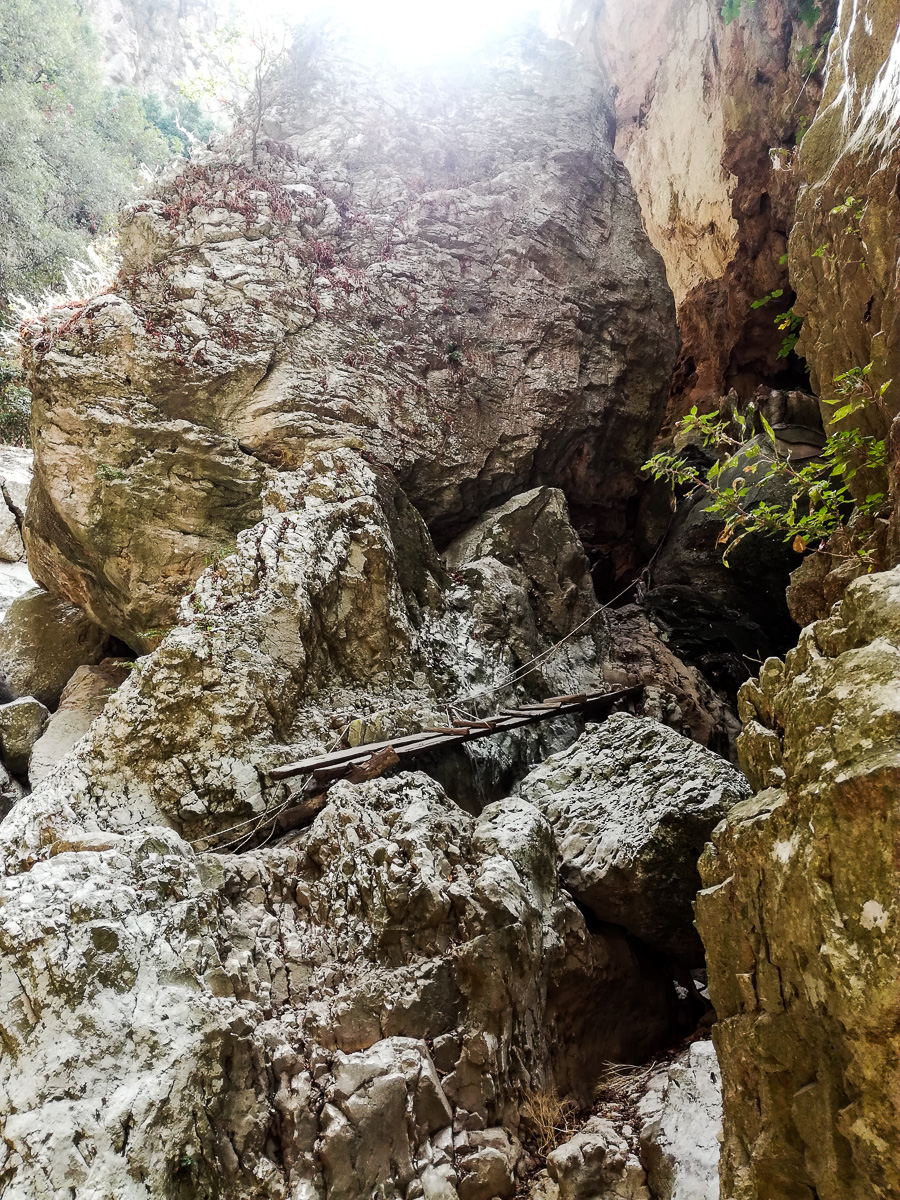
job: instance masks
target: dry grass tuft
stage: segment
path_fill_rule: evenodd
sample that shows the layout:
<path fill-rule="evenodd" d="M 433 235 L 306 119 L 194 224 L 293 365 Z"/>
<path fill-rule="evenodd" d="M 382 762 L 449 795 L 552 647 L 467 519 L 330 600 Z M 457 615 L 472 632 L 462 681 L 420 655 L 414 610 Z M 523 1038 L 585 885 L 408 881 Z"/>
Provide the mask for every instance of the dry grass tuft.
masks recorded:
<path fill-rule="evenodd" d="M 650 1079 L 660 1068 L 660 1064 L 655 1062 L 645 1066 L 639 1066 L 628 1064 L 605 1062 L 598 1087 L 603 1090 L 618 1090 L 638 1088 L 643 1088 Z"/>
<path fill-rule="evenodd" d="M 564 1137 L 572 1132 L 570 1121 L 575 1114 L 577 1107 L 571 1099 L 560 1097 L 554 1087 L 542 1089 L 531 1089 L 526 1092 L 522 1109 L 522 1117 L 534 1138 L 538 1154 L 543 1158 L 553 1151 Z"/>

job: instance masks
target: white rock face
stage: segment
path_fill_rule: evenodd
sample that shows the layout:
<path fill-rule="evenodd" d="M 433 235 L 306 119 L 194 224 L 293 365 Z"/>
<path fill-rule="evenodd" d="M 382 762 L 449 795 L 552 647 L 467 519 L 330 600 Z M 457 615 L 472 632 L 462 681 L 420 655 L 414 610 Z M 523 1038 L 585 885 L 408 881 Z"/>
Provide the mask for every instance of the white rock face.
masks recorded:
<path fill-rule="evenodd" d="M 697 284 L 721 277 L 738 249 L 738 225 L 732 213 L 732 196 L 737 180 L 725 165 L 726 109 L 719 91 L 721 70 L 716 60 L 717 6 L 714 0 L 663 0 L 636 11 L 626 0 L 608 0 L 594 28 L 587 17 L 583 35 L 586 44 L 592 41 L 611 78 L 618 84 L 617 113 L 620 123 L 616 146 L 636 184 L 648 234 L 666 262 L 667 276 L 678 305 Z"/>
<path fill-rule="evenodd" d="M 419 730 L 447 719 L 441 702 L 488 690 L 554 641 L 537 606 L 531 607 L 525 559 L 519 570 L 520 605 L 504 606 L 504 591 L 493 575 L 468 582 L 445 575 L 421 519 L 389 477 L 349 449 L 313 453 L 296 471 L 279 473 L 265 496 L 266 519 L 239 536 L 236 552 L 208 570 L 183 605 L 181 621 L 118 689 L 73 755 L 48 776 L 13 818 L 24 845 L 36 848 L 63 834 L 70 817 L 89 828 L 122 832 L 170 822 L 187 838 L 202 838 L 241 823 L 244 834 L 290 801 L 286 789 L 266 776 L 273 766 L 328 749 L 352 726 L 368 740 Z M 573 642 L 570 653 L 500 694 L 503 700 L 594 687 L 600 682 L 603 624 Z M 491 755 L 542 757 L 541 728 L 526 741 L 506 740 L 461 763 L 470 788 L 491 768 Z M 495 561 L 497 579 L 508 581 L 508 570 Z"/>
<path fill-rule="evenodd" d="M 615 713 L 601 725 L 590 727 L 573 745 L 534 769 L 520 784 L 517 792 L 543 811 L 559 839 L 562 880 L 573 896 L 602 920 L 619 924 L 654 948 L 691 966 L 702 962 L 702 947 L 693 926 L 692 905 L 699 883 L 697 864 L 703 846 L 728 809 L 751 794 L 745 778 L 727 761 L 655 721 Z"/>
<path fill-rule="evenodd" d="M 398 779 L 336 785 L 316 823 L 286 846 L 239 855 L 197 854 L 170 829 L 148 829 L 128 834 L 69 833 L 46 858 L 0 882 L 0 996 L 5 1054 L 0 1059 L 0 1164 L 6 1200 L 77 1193 L 98 1200 L 139 1200 L 226 1195 L 232 1200 L 298 1196 L 308 1200 L 402 1200 L 411 1195 L 453 1200 L 490 1200 L 510 1193 L 518 1152 L 515 1138 L 522 1087 L 548 1084 L 571 1039 L 564 1000 L 633 1007 L 632 1027 L 644 1045 L 597 1044 L 593 1070 L 611 1053 L 647 1053 L 647 1033 L 664 1040 L 671 1020 L 664 973 L 653 978 L 649 963 L 613 971 L 608 940 L 589 934 L 572 902 L 557 889 L 551 831 L 536 809 L 520 800 L 490 806 L 477 820 L 462 813 L 426 775 L 408 774 Z"/>
<path fill-rule="evenodd" d="M 46 777 L 87 732 L 93 722 L 102 712 L 111 695 L 126 680 L 128 672 L 115 660 L 106 659 L 97 666 L 79 666 L 62 692 L 58 710 L 50 716 L 44 709 L 45 721 L 26 761 L 29 782 L 33 788 Z M 5 709 L 12 709 L 14 705 L 0 707 L 0 732 Z M 6 754 L 6 737 L 3 733 L 3 747 Z M 13 704 L 22 704 L 26 701 L 17 701 Z"/>
<path fill-rule="evenodd" d="M 322 51 L 313 85 L 301 78 L 254 160 L 240 137 L 185 164 L 121 219 L 123 270 L 108 293 L 24 329 L 28 380 L 34 399 L 36 470 L 24 531 L 32 572 L 48 589 L 66 595 L 135 650 L 148 648 L 146 631 L 171 624 L 179 601 L 206 564 L 261 518 L 261 497 L 276 477 L 318 446 L 352 445 L 392 471 L 441 543 L 457 535 L 488 508 L 538 484 L 559 486 L 603 547 L 622 541 L 643 460 L 663 412 L 676 345 L 674 307 L 660 260 L 644 233 L 630 180 L 609 144 L 611 117 L 605 80 L 566 45 L 534 34 L 506 42 L 447 72 L 386 72 L 346 46 Z"/>
<path fill-rule="evenodd" d="M 752 301 L 789 285 L 783 257 L 799 184 L 795 152 L 821 98 L 824 55 L 810 66 L 811 48 L 828 45 L 834 6 L 802 10 L 788 0 L 757 0 L 734 7 L 740 10 L 726 23 L 722 0 L 656 0 L 635 5 L 628 0 L 568 0 L 561 6 L 568 35 L 586 54 L 602 63 L 616 91 L 616 147 L 634 182 L 648 235 L 665 260 L 668 279 L 676 298 L 682 341 L 682 358 L 673 383 L 669 414 L 679 416 L 697 402 L 708 412 L 732 386 L 748 398 L 759 383 L 773 384 L 785 364 L 778 357 L 782 338 L 767 308 L 753 310 Z"/>
<path fill-rule="evenodd" d="M 25 561 L 11 563 L 0 562 L 0 622 L 4 619 L 13 602 L 35 588 L 35 582 Z"/>
<path fill-rule="evenodd" d="M 203 46 L 203 38 L 215 31 L 218 13 L 212 0 L 153 0 L 152 4 L 140 0 L 89 0 L 87 7 L 100 38 L 105 82 L 111 85 L 132 87 L 142 94 L 153 93 L 172 105 L 180 98 L 179 85 L 193 80 L 200 74 L 210 75 L 213 68 Z"/>
<path fill-rule="evenodd" d="M 272 847 L 257 847 L 292 794 L 267 775 L 272 766 L 333 744 L 343 733 L 402 732 L 441 719 L 441 699 L 489 687 L 550 643 L 549 614 L 565 611 L 570 587 L 586 602 L 585 580 L 575 570 L 541 575 L 530 551 L 520 552 L 515 569 L 486 554 L 476 581 L 446 575 L 421 520 L 391 479 L 349 448 L 320 450 L 292 471 L 280 472 L 265 496 L 265 519 L 239 537 L 236 552 L 207 570 L 185 602 L 180 622 L 130 674 L 74 748 L 0 824 L 0 1020 L 6 1052 L 0 1059 L 0 1177 L 11 1200 L 76 1191 L 97 1200 L 183 1200 L 227 1195 L 230 1200 L 409 1200 L 493 1200 L 515 1191 L 521 1149 L 517 1136 L 525 1089 L 552 1087 L 589 1097 L 606 1061 L 643 1061 L 669 1041 L 677 1021 L 671 973 L 618 930 L 594 933 L 557 881 L 555 841 L 536 807 L 515 796 L 468 816 L 431 777 L 412 771 L 358 785 L 338 783 L 313 823 Z M 548 665 L 529 686 L 571 690 L 599 667 L 606 631 L 601 624 L 571 660 Z M 527 501 L 553 510 L 560 561 L 579 563 L 574 536 L 552 494 Z M 502 614 L 503 593 L 486 595 L 492 580 L 515 578 L 523 601 L 489 629 L 480 613 Z M 244 852 L 211 853 L 205 846 L 220 832 Z M 527 598 L 542 577 L 541 605 Z"/>
<path fill-rule="evenodd" d="M 722 1122 L 721 1076 L 714 1045 L 711 1041 L 696 1041 L 667 1068 L 652 1078 L 647 1091 L 639 1105 L 639 1111 L 645 1123 L 640 1133 L 641 1155 L 653 1200 L 720 1200 L 718 1168 Z"/>
<path fill-rule="evenodd" d="M 591 1117 L 579 1132 L 548 1155 L 547 1168 L 550 1179 L 556 1183 L 558 1200 L 651 1200 L 651 1193 L 647 1190 L 645 1173 L 638 1158 L 631 1151 L 626 1141 L 610 1122 L 598 1117 Z M 557 1199 L 545 1192 L 551 1200 Z"/>

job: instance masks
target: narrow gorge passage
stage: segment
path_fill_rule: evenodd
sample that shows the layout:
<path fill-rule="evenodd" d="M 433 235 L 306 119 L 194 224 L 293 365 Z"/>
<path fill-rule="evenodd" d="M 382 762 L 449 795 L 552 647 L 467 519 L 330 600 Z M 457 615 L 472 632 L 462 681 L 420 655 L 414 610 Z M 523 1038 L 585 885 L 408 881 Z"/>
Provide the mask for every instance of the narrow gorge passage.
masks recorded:
<path fill-rule="evenodd" d="M 900 786 L 900 0 L 572 0 L 531 11 L 512 0 L 448 10 L 351 0 L 331 13 L 204 0 L 20 0 L 0 6 L 0 959 L 0 1196 L 9 1200 L 893 1200 L 900 1195 L 898 817 Z"/>

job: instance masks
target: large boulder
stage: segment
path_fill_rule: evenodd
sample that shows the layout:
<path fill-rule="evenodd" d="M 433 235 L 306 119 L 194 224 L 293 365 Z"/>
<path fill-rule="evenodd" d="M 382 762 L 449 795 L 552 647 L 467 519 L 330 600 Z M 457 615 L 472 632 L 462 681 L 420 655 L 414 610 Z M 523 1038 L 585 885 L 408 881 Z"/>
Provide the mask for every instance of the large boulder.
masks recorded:
<path fill-rule="evenodd" d="M 22 697 L 0 706 L 0 750 L 4 764 L 16 775 L 27 776 L 31 752 L 46 725 L 50 714 L 48 708 L 33 697 Z"/>
<path fill-rule="evenodd" d="M 136 648 L 145 648 L 144 632 L 172 624 L 179 594 L 260 514 L 260 495 L 269 480 L 323 440 L 350 442 L 391 468 L 440 541 L 447 541 L 491 505 L 536 484 L 555 483 L 566 492 L 578 521 L 589 518 L 599 547 L 622 539 L 638 472 L 661 416 L 678 335 L 661 261 L 646 238 L 628 174 L 611 151 L 607 84 L 565 44 L 534 33 L 474 56 L 459 72 L 386 76 L 346 48 L 319 52 L 315 87 L 296 86 L 294 100 L 282 107 L 278 140 L 262 139 L 255 160 L 239 139 L 198 157 L 122 219 L 123 271 L 109 292 L 28 325 L 24 336 L 34 415 L 35 479 L 24 529 L 34 577 L 83 604 L 94 619 Z"/>
<path fill-rule="evenodd" d="M 486 558 L 495 560 L 530 580 L 542 626 L 558 640 L 568 637 L 576 628 L 594 620 L 598 622 L 600 636 L 606 631 L 598 609 L 588 561 L 582 544 L 573 530 L 564 494 L 559 489 L 542 487 L 517 495 L 505 504 L 488 512 L 448 546 L 443 553 L 448 569 L 458 569 Z"/>
<path fill-rule="evenodd" d="M 624 995 L 637 1007 L 630 1042 L 621 1043 L 619 1029 L 603 1044 L 603 1017 L 598 1015 L 596 1055 L 581 1065 L 586 1077 L 612 1055 L 646 1056 L 671 1035 L 673 986 L 664 971 L 611 971 L 605 935 L 592 933 L 556 881 L 553 835 L 538 811 L 521 800 L 492 805 L 477 819 L 465 815 L 427 776 L 411 773 L 395 779 L 336 785 L 314 824 L 283 845 L 239 854 L 198 854 L 169 828 L 102 834 L 71 830 L 51 855 L 0 882 L 0 990 L 6 1051 L 0 1060 L 4 1196 L 11 1200 L 76 1190 L 107 1200 L 226 1195 L 235 1200 L 289 1195 L 307 1200 L 398 1200 L 415 1195 L 452 1200 L 486 1200 L 510 1194 L 519 1152 L 515 1138 L 525 1089 L 550 1087 L 570 1033 L 547 1006 L 548 983 L 565 976 L 585 1013 L 596 1003 L 612 1012 Z"/>
<path fill-rule="evenodd" d="M 900 1164 L 893 1150 L 900 1136 L 896 1091 L 900 1054 L 896 1015 L 900 1004 L 900 915 L 898 797 L 900 784 L 900 568 L 855 580 L 831 617 L 808 627 L 785 661 L 769 660 L 755 681 L 742 688 L 740 757 L 756 795 L 732 810 L 700 862 L 705 887 L 697 900 L 697 921 L 706 949 L 711 997 L 720 1020 L 712 1031 L 723 1070 L 724 1134 L 721 1171 L 723 1194 L 754 1200 L 816 1196 L 823 1200 L 886 1200 L 900 1192 Z"/>
<path fill-rule="evenodd" d="M 548 1190 L 545 1195 L 552 1200 L 652 1200 L 646 1185 L 646 1176 L 639 1160 L 631 1151 L 626 1141 L 611 1123 L 595 1116 L 588 1119 L 582 1129 L 547 1156 L 547 1168 L 550 1178 L 556 1185 L 556 1194 Z"/>
<path fill-rule="evenodd" d="M 567 655 L 546 657 L 557 636 L 547 629 L 524 564 L 518 571 L 519 605 L 507 604 L 508 569 L 498 562 L 486 574 L 454 579 L 446 574 L 420 517 L 386 471 L 348 449 L 314 452 L 292 471 L 280 472 L 263 497 L 266 519 L 239 536 L 235 552 L 208 569 L 184 602 L 179 621 L 151 655 L 141 658 L 72 754 L 43 781 L 16 816 L 24 844 L 49 847 L 72 819 L 100 829 L 131 830 L 168 823 L 188 838 L 261 836 L 272 816 L 291 803 L 286 785 L 270 779 L 272 767 L 332 748 L 354 729 L 356 743 L 415 732 L 447 721 L 446 703 L 480 703 L 481 712 L 548 694 L 586 690 L 602 684 L 602 636 L 588 627 L 568 644 Z M 533 730 L 485 740 L 458 754 L 459 788 L 475 799 L 484 777 L 515 762 L 519 776 L 542 757 L 551 721 Z M 506 681 L 537 655 L 543 664 L 511 685 Z M 556 602 L 544 591 L 545 602 L 563 605 L 567 580 Z M 495 615 L 490 631 L 483 624 L 486 609 Z"/>
<path fill-rule="evenodd" d="M 651 717 L 672 728 L 686 737 L 736 762 L 735 738 L 740 731 L 740 724 L 726 696 L 714 690 L 698 669 L 680 659 L 668 644 L 668 630 L 652 621 L 645 610 L 636 603 L 609 610 L 610 639 L 607 663 L 604 668 L 604 678 L 613 687 L 627 687 L 642 685 L 643 690 L 633 703 L 636 715 Z"/>
<path fill-rule="evenodd" d="M 59 702 L 62 691 L 78 666 L 96 664 L 109 652 L 111 641 L 109 636 L 73 604 L 38 588 L 29 591 L 12 602 L 0 627 L 0 670 L 13 697 L 32 696 L 49 708 L 55 708 Z"/>
<path fill-rule="evenodd" d="M 744 777 L 725 760 L 655 721 L 621 713 L 588 730 L 572 746 L 533 770 L 519 785 L 519 794 L 544 812 L 558 838 L 561 860 L 561 878 L 573 897 L 599 920 L 618 924 L 653 948 L 689 966 L 702 963 L 702 947 L 693 926 L 692 906 L 699 882 L 697 860 L 711 832 L 731 807 L 747 798 L 750 790 Z"/>

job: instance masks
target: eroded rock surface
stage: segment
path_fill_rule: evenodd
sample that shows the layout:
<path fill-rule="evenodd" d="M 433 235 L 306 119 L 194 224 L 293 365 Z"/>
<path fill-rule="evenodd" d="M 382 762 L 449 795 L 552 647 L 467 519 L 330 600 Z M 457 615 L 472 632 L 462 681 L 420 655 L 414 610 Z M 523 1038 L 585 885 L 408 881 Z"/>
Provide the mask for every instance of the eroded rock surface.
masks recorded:
<path fill-rule="evenodd" d="M 491 806 L 476 820 L 459 811 L 432 780 L 418 773 L 392 780 L 336 786 L 317 822 L 288 845 L 238 856 L 198 855 L 169 829 L 68 837 L 51 857 L 2 882 L 0 989 L 6 1051 L 0 1064 L 0 1108 L 5 1115 L 0 1179 L 10 1200 L 76 1188 L 102 1200 L 227 1195 L 236 1199 L 289 1194 L 311 1200 L 411 1194 L 480 1200 L 507 1194 L 518 1154 L 515 1139 L 522 1088 L 549 1085 L 571 1036 L 561 998 L 607 997 L 608 1006 L 632 1005 L 635 1042 L 598 1038 L 593 1059 L 580 1063 L 585 1076 L 608 1056 L 645 1055 L 669 1033 L 672 1014 L 671 983 L 610 958 L 606 938 L 588 932 L 578 911 L 557 887 L 552 834 L 537 810 L 520 800 Z"/>
<path fill-rule="evenodd" d="M 661 261 L 645 236 L 628 174 L 612 153 L 606 83 L 566 45 L 532 34 L 445 76 L 385 78 L 339 51 L 323 59 L 315 86 L 299 89 L 276 140 L 260 143 L 256 163 L 241 144 L 199 158 L 122 220 L 123 273 L 111 290 L 80 307 L 57 310 L 25 330 L 29 383 L 34 395 L 35 482 L 24 529 L 32 572 L 135 648 L 147 648 L 147 632 L 172 623 L 178 599 L 207 563 L 261 516 L 260 496 L 280 468 L 290 467 L 321 439 L 348 440 L 391 469 L 442 542 L 498 501 L 542 482 L 563 487 L 578 521 L 588 517 L 597 544 L 611 551 L 621 543 L 638 470 L 661 417 L 677 334 Z"/>
<path fill-rule="evenodd" d="M 40 736 L 50 715 L 49 710 L 39 701 L 32 697 L 23 697 L 0 706 L 0 749 L 3 761 L 10 771 L 21 776 L 27 775 L 29 760 L 34 745 Z"/>
<path fill-rule="evenodd" d="M 609 660 L 604 670 L 604 678 L 613 686 L 644 685 L 644 690 L 634 706 L 636 714 L 657 720 L 696 742 L 736 762 L 735 739 L 741 728 L 733 710 L 723 695 L 713 689 L 697 668 L 687 664 L 675 654 L 667 642 L 667 632 L 655 624 L 640 605 L 630 604 L 609 611 L 610 631 Z"/>
<path fill-rule="evenodd" d="M 171 822 L 186 838 L 201 838 L 240 826 L 240 837 L 263 827 L 265 815 L 289 804 L 286 788 L 266 776 L 272 766 L 330 748 L 354 728 L 357 743 L 416 731 L 447 720 L 445 702 L 484 693 L 489 712 L 514 699 L 602 687 L 603 622 L 572 640 L 568 656 L 553 656 L 511 688 L 493 690 L 557 639 L 546 625 L 524 565 L 519 568 L 520 605 L 502 603 L 508 569 L 492 558 L 480 560 L 494 569 L 472 582 L 452 580 L 445 574 L 421 519 L 384 470 L 375 468 L 350 449 L 312 454 L 300 469 L 278 474 L 264 497 L 267 519 L 239 536 L 237 551 L 207 571 L 183 605 L 181 619 L 153 654 L 141 659 L 71 757 L 49 776 L 14 818 L 24 844 L 36 850 L 61 838 L 70 820 L 93 829 L 133 830 Z M 461 758 L 471 789 L 494 769 L 540 759 L 544 726 L 526 739 L 490 739 Z M 570 579 L 554 601 L 544 579 L 544 602 L 563 606 Z M 480 618 L 486 606 L 495 616 L 489 628 Z"/>
<path fill-rule="evenodd" d="M 881 436 L 900 407 L 897 382 L 900 378 L 900 316 L 897 265 L 900 248 L 900 199 L 896 187 L 900 158 L 896 135 L 900 86 L 900 6 L 896 0 L 862 0 L 859 4 L 842 3 L 828 58 L 828 78 L 820 109 L 801 146 L 799 168 L 802 183 L 790 245 L 790 273 L 797 296 L 796 310 L 804 319 L 798 348 L 807 358 L 814 390 L 825 400 L 837 400 L 836 376 L 872 363 L 867 379 L 874 393 L 892 379 L 883 409 L 872 400 L 854 423 Z M 824 417 L 834 411 L 823 403 Z"/>
<path fill-rule="evenodd" d="M 640 1115 L 644 1122 L 640 1132 L 641 1160 L 646 1169 L 648 1183 L 653 1200 L 720 1200 L 718 1167 L 722 1121 L 721 1076 L 713 1042 L 701 1039 L 693 1043 L 668 1066 L 653 1076 L 639 1105 Z"/>
<path fill-rule="evenodd" d="M 39 735 L 33 741 L 22 772 L 27 774 L 32 787 L 36 786 L 68 753 L 87 732 L 93 722 L 102 712 L 111 695 L 128 677 L 128 669 L 118 660 L 106 659 L 96 666 L 79 666 L 62 692 L 58 709 L 50 717 L 44 709 L 44 721 L 37 727 Z M 26 701 L 17 701 L 0 709 L 0 731 L 5 758 L 7 751 L 7 740 L 4 723 L 8 712 Z"/>
<path fill-rule="evenodd" d="M 22 528 L 32 473 L 32 453 L 27 450 L 10 446 L 0 446 L 0 561 L 11 563 L 25 561 L 25 549 L 22 537 Z"/>
<path fill-rule="evenodd" d="M 645 1173 L 638 1159 L 611 1123 L 598 1117 L 591 1117 L 579 1132 L 548 1155 L 547 1168 L 550 1178 L 556 1185 L 556 1191 L 546 1190 L 547 1200 L 593 1200 L 596 1196 L 608 1200 L 652 1200 L 645 1184 Z"/>
<path fill-rule="evenodd" d="M 896 1089 L 900 1059 L 895 1013 L 900 1002 L 897 796 L 900 789 L 900 569 L 854 581 L 832 616 L 808 627 L 784 663 L 771 659 L 740 695 L 745 729 L 739 741 L 741 762 L 757 794 L 731 811 L 700 863 L 705 886 L 697 901 L 697 918 L 710 969 L 710 994 L 720 1019 L 713 1032 L 722 1068 L 724 1097 L 723 1194 L 744 1200 L 800 1200 L 815 1194 L 823 1200 L 887 1199 L 900 1191 Z"/>
<path fill-rule="evenodd" d="M 175 106 L 184 98 L 178 86 L 215 72 L 203 40 L 213 34 L 221 17 L 212 0 L 161 0 L 149 5 L 136 0 L 90 0 L 87 7 L 100 39 L 105 81 L 115 87 L 131 87 L 143 95 L 154 94 Z M 225 80 L 218 79 L 219 86 L 228 88 Z"/>
<path fill-rule="evenodd" d="M 690 966 L 702 962 L 702 949 L 692 921 L 692 905 L 699 881 L 697 861 L 708 837 L 730 807 L 746 799 L 750 791 L 742 775 L 725 760 L 654 721 L 616 713 L 601 725 L 589 729 L 570 747 L 531 771 L 517 791 L 545 814 L 559 841 L 562 880 L 575 899 L 601 920 L 618 924 L 653 948 Z"/>

